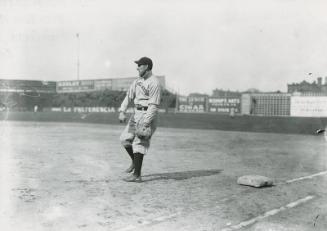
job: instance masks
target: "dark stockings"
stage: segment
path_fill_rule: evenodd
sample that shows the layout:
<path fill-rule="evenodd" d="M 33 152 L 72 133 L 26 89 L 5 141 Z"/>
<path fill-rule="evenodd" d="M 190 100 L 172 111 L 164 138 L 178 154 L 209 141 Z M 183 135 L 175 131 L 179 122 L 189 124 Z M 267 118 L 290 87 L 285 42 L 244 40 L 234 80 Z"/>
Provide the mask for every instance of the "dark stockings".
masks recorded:
<path fill-rule="evenodd" d="M 132 146 L 129 146 L 125 147 L 125 148 L 129 155 L 133 163 L 134 161 L 134 155 Z"/>
<path fill-rule="evenodd" d="M 144 155 L 140 153 L 134 153 L 134 164 L 135 168 L 134 171 L 134 175 L 138 177 L 141 176 L 141 172 L 143 160 L 143 157 Z"/>

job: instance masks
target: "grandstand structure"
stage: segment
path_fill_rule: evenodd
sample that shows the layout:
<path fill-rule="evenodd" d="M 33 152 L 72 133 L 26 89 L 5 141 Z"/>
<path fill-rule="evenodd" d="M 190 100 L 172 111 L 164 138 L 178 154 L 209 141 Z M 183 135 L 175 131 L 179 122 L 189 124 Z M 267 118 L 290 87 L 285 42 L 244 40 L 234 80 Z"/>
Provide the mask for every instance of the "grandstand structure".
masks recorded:
<path fill-rule="evenodd" d="M 118 78 L 98 79 L 78 80 L 62 81 L 58 81 L 57 83 L 56 92 L 59 93 L 64 93 L 83 92 L 102 91 L 106 90 L 119 91 L 127 91 L 132 83 L 136 78 L 137 77 L 129 77 L 125 78 Z M 165 88 L 166 86 L 165 80 L 165 76 L 157 76 L 158 79 L 162 87 Z"/>
<path fill-rule="evenodd" d="M 3 93 L 10 93 L 8 92 L 17 93 L 28 93 L 32 92 L 45 93 L 56 93 L 56 82 L 52 81 L 48 81 L 28 80 L 18 80 L 0 79 L 0 92 Z"/>
<path fill-rule="evenodd" d="M 242 115 L 269 116 L 327 117 L 327 93 L 326 95 L 327 79 L 322 85 L 322 78 L 318 78 L 318 84 L 313 83 L 308 88 L 306 84 L 299 85 L 293 84 L 297 89 L 290 89 L 288 93 L 277 92 L 269 93 L 233 92 L 216 89 L 213 96 L 204 95 L 195 93 L 188 96 L 182 96 L 177 93 L 170 92 L 165 81 L 165 76 L 157 76 L 163 88 L 163 92 L 160 106 L 162 110 L 169 111 L 189 113 L 209 113 L 222 114 L 234 116 L 236 114 Z M 86 112 L 91 108 L 98 110 L 114 111 L 119 107 L 125 96 L 125 94 L 136 77 L 131 77 L 127 78 L 89 79 L 78 80 L 56 81 L 20 80 L 16 80 L 0 79 L 0 111 L 6 110 L 27 111 L 39 111 L 57 109 L 65 112 L 78 110 Z M 69 111 L 64 109 L 69 107 Z M 316 89 L 317 85 L 321 88 Z"/>
<path fill-rule="evenodd" d="M 124 98 L 126 92 L 136 77 L 132 77 L 128 78 L 104 79 L 89 79 L 81 80 L 59 81 L 24 80 L 18 80 L 0 79 L 0 111 L 6 110 L 27 111 L 41 111 L 47 108 L 60 107 L 68 107 L 72 108 L 77 107 L 113 107 L 117 108 Z M 166 85 L 165 80 L 165 76 L 157 76 L 164 90 Z M 164 105 L 168 106 L 169 101 L 166 100 L 167 96 L 163 98 Z"/>
<path fill-rule="evenodd" d="M 102 91 L 106 90 L 119 91 L 126 91 L 137 77 L 128 77 L 126 78 L 118 78 L 96 79 L 75 80 L 59 81 L 51 81 L 29 80 L 18 80 L 0 79 L 0 92 L 8 93 L 9 92 L 22 93 L 27 92 L 50 93 L 66 93 L 89 92 Z M 158 80 L 164 89 L 166 85 L 165 76 L 157 76 Z"/>
<path fill-rule="evenodd" d="M 270 116 L 289 116 L 291 108 L 291 94 L 285 93 L 248 93 L 242 94 L 241 101 L 242 101 L 241 108 L 241 113 L 247 115 Z"/>

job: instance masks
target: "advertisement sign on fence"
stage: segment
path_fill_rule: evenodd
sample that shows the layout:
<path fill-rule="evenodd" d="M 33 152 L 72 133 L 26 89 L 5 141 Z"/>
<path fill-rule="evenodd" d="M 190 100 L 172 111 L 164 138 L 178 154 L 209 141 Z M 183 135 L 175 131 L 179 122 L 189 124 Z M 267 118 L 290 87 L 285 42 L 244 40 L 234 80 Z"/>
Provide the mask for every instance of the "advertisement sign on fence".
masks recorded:
<path fill-rule="evenodd" d="M 223 97 L 221 98 L 209 98 L 208 106 L 209 110 L 209 112 L 226 113 L 228 113 L 228 114 L 232 112 L 235 113 L 239 113 L 240 111 L 240 107 L 241 103 L 240 102 L 240 98 L 229 98 Z"/>
<path fill-rule="evenodd" d="M 292 96 L 291 99 L 291 116 L 304 117 L 327 117 L 327 96 Z"/>
<path fill-rule="evenodd" d="M 98 112 L 105 113 L 112 112 L 116 112 L 116 109 L 113 107 L 53 107 L 52 106 L 51 111 L 58 112 L 70 112 L 87 113 Z"/>
<path fill-rule="evenodd" d="M 179 96 L 178 99 L 178 111 L 181 112 L 205 112 L 206 110 L 206 97 L 189 97 Z"/>

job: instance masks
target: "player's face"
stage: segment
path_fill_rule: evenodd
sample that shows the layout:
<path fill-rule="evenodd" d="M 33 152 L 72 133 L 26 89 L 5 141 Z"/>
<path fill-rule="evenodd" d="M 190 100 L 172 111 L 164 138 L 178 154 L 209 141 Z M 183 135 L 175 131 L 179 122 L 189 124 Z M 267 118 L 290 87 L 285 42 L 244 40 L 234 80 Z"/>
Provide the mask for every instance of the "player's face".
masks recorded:
<path fill-rule="evenodd" d="M 144 76 L 145 72 L 146 74 L 147 69 L 147 65 L 138 65 L 137 69 L 139 73 L 140 78 L 141 77 Z"/>

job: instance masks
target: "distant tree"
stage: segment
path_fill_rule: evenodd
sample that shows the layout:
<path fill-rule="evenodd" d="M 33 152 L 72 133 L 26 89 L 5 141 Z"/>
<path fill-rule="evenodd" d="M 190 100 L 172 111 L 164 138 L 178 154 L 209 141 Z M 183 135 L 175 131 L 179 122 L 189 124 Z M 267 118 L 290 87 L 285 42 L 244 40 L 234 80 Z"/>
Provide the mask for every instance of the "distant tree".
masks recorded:
<path fill-rule="evenodd" d="M 190 92 L 189 97 L 209 97 L 209 95 L 208 94 L 198 93 L 191 93 Z"/>
<path fill-rule="evenodd" d="M 220 89 L 214 89 L 212 93 L 212 97 L 240 97 L 241 95 L 241 93 L 237 91 L 233 91 Z"/>
<path fill-rule="evenodd" d="M 168 90 L 163 88 L 161 98 L 160 107 L 166 110 L 167 113 L 168 111 L 168 109 L 171 108 L 175 108 L 176 106 L 176 94 L 174 94 Z"/>
<path fill-rule="evenodd" d="M 120 91 L 104 90 L 106 91 L 90 92 L 68 93 L 54 94 L 50 104 L 54 107 L 69 107 L 73 106 L 86 107 L 95 107 L 99 106 L 104 107 L 112 107 L 119 108 L 126 95 L 126 91 Z M 176 95 L 166 90 L 163 90 L 161 99 L 162 107 L 167 108 L 171 107 L 175 107 L 176 99 Z"/>

